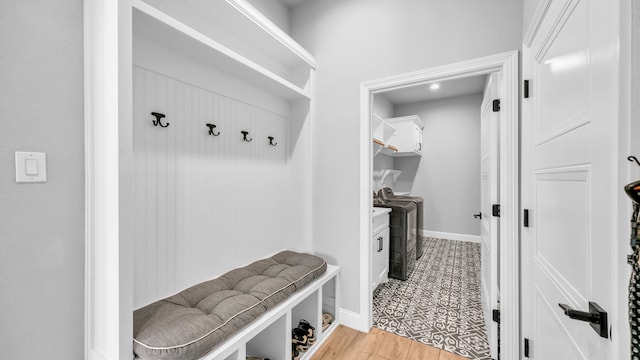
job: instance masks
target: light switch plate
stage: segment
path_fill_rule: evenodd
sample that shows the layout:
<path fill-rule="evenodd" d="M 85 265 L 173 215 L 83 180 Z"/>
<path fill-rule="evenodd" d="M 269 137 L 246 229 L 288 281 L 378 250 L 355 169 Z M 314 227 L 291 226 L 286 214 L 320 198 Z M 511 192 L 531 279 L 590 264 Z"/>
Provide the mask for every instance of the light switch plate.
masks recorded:
<path fill-rule="evenodd" d="M 15 152 L 16 178 L 16 182 L 20 183 L 24 182 L 28 183 L 47 182 L 46 159 L 46 153 L 32 152 Z"/>

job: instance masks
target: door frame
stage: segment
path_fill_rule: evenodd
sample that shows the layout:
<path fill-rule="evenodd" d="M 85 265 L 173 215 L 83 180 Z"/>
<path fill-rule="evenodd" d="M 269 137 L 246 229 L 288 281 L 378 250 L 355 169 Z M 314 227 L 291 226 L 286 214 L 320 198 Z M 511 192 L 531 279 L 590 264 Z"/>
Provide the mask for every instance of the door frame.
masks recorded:
<path fill-rule="evenodd" d="M 502 72 L 504 88 L 502 92 L 501 107 L 504 116 L 500 126 L 500 189 L 501 209 L 500 230 L 501 238 L 500 249 L 501 259 L 500 263 L 501 337 L 501 356 L 510 359 L 518 359 L 520 352 L 520 268 L 519 250 L 520 246 L 519 218 L 519 156 L 520 152 L 519 127 L 520 123 L 519 110 L 519 52 L 516 50 L 413 72 L 365 82 L 360 87 L 360 211 L 360 304 L 359 324 L 352 324 L 360 330 L 367 332 L 372 328 L 372 306 L 370 274 L 371 261 L 369 248 L 372 235 L 371 210 L 372 204 L 372 183 L 373 159 L 371 151 L 372 128 L 371 123 L 373 96 L 378 93 L 434 82 Z"/>

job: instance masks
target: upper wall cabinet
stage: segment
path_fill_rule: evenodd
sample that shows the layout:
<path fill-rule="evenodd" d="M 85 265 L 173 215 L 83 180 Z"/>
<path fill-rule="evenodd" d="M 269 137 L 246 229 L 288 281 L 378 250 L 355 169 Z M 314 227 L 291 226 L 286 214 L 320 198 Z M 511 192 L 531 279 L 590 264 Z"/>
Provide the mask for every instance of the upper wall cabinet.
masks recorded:
<path fill-rule="evenodd" d="M 399 117 L 387 119 L 385 121 L 395 128 L 395 131 L 389 140 L 389 143 L 394 145 L 399 150 L 392 153 L 391 156 L 421 156 L 422 152 L 422 135 L 424 124 L 418 115 L 412 115 L 410 116 Z"/>
<path fill-rule="evenodd" d="M 151 41 L 182 54 L 186 54 L 198 61 L 247 83 L 286 99 L 310 99 L 310 83 L 316 60 L 289 36 L 248 3 L 244 0 L 144 0 L 133 0 L 133 27 L 134 35 Z"/>

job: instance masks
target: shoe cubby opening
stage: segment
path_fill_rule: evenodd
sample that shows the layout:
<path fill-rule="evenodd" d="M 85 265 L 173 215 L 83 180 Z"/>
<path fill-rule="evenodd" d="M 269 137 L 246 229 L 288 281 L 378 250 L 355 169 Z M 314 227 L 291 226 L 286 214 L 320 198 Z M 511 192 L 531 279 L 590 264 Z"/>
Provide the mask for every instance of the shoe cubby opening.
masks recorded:
<path fill-rule="evenodd" d="M 287 333 L 286 315 L 283 315 L 259 333 L 246 343 L 246 357 L 251 356 L 261 358 L 268 358 L 273 360 L 278 359 L 286 359 L 289 357 L 291 340 L 282 335 Z"/>
<path fill-rule="evenodd" d="M 291 323 L 292 329 L 297 328 L 301 320 L 306 320 L 312 327 L 316 328 L 319 323 L 319 291 L 315 291 L 315 292 L 306 298 L 298 304 L 292 308 L 291 317 Z"/>
<path fill-rule="evenodd" d="M 322 332 L 326 332 L 330 326 L 325 325 L 323 330 L 323 319 L 325 316 L 325 314 L 329 314 L 331 319 L 329 324 L 333 324 L 335 321 L 337 313 L 336 300 L 336 277 L 333 277 L 325 283 L 322 287 L 322 306 L 321 304 L 322 312 L 320 322 L 320 328 Z"/>

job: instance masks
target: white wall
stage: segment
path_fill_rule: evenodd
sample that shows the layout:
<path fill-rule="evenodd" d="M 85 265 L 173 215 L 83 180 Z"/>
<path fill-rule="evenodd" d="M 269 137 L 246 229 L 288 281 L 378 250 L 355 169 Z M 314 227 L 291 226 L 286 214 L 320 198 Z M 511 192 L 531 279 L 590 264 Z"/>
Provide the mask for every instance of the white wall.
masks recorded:
<path fill-rule="evenodd" d="M 292 9 L 291 32 L 294 38 L 315 55 L 318 65 L 316 76 L 316 110 L 312 127 L 313 240 L 314 250 L 343 267 L 341 282 L 344 308 L 359 312 L 359 240 L 362 235 L 359 230 L 359 188 L 366 185 L 359 181 L 359 98 L 360 84 L 365 81 L 521 48 L 522 9 L 521 2 L 509 0 L 470 0 L 438 1 L 406 0 L 401 3 L 384 0 L 318 0 Z M 327 146 L 328 139 L 338 146 Z"/>
<path fill-rule="evenodd" d="M 403 105 L 395 107 L 395 116 L 418 115 L 425 124 L 423 131 L 423 151 L 421 157 L 395 158 L 395 167 L 402 172 L 396 184 L 397 191 L 409 191 L 412 195 L 424 197 L 424 230 L 469 235 L 480 235 L 480 220 L 473 218 L 473 214 L 480 212 L 480 107 L 482 100 L 481 93 Z"/>
<path fill-rule="evenodd" d="M 282 250 L 310 251 L 308 190 L 309 182 L 309 150 L 307 103 L 303 102 L 293 107 L 284 99 L 275 96 L 141 37 L 134 37 L 133 101 L 133 137 L 135 192 L 135 228 L 134 307 L 139 307 L 168 296 L 188 287 Z M 152 126 L 152 111 L 163 112 L 170 127 L 162 128 Z M 205 123 L 213 123 L 221 134 L 216 137 L 209 135 Z M 250 142 L 242 142 L 242 130 L 249 131 Z M 267 136 L 274 136 L 278 146 L 269 146 Z"/>
<path fill-rule="evenodd" d="M 290 32 L 290 12 L 288 7 L 279 0 L 248 0 L 249 3 L 262 13 L 285 32 L 288 33 Z"/>
<path fill-rule="evenodd" d="M 82 359 L 84 355 L 84 150 L 82 0 L 38 1 L 5 0 L 0 3 L 0 132 L 0 262 L 0 359 Z M 15 179 L 14 154 L 15 150 L 47 152 L 48 183 L 16 184 Z"/>
<path fill-rule="evenodd" d="M 542 0 L 522 0 L 523 14 L 523 19 L 522 23 L 523 27 L 523 34 L 525 34 L 532 20 L 537 7 Z"/>
<path fill-rule="evenodd" d="M 373 105 L 374 113 L 384 119 L 393 117 L 394 106 L 387 98 L 381 95 L 375 95 Z M 379 154 L 373 158 L 373 170 L 374 174 L 383 170 L 395 169 L 394 166 L 394 158 L 379 152 Z M 393 187 L 392 180 L 392 176 L 388 176 L 383 179 L 377 179 L 377 184 L 374 180 L 373 190 L 375 191 L 379 188 L 385 186 Z M 372 147 L 375 148 L 375 147 L 372 142 Z M 384 182 L 381 185 L 380 181 Z"/>

